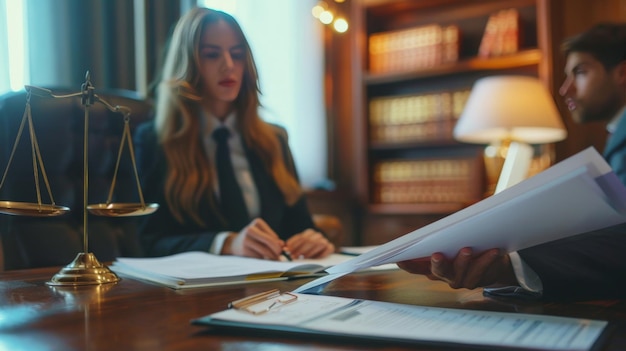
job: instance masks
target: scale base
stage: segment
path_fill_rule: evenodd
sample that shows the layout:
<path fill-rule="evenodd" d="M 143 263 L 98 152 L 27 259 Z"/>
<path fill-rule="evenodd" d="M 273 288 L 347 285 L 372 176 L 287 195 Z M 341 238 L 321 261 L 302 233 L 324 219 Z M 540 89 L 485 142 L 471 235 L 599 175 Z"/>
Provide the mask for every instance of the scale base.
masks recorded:
<path fill-rule="evenodd" d="M 107 267 L 99 262 L 93 253 L 79 253 L 73 261 L 73 262 L 61 269 L 47 284 L 54 286 L 71 286 L 94 285 L 113 283 L 119 282 L 120 278 Z"/>

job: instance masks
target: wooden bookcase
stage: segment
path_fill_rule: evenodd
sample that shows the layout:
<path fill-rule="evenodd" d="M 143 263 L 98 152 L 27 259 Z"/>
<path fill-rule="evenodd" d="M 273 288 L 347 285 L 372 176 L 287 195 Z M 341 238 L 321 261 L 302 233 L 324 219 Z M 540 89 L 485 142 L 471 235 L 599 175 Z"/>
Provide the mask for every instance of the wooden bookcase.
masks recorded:
<path fill-rule="evenodd" d="M 477 79 L 490 75 L 509 74 L 531 75 L 545 80 L 549 84 L 549 67 L 550 47 L 546 38 L 545 0 L 483 0 L 475 1 L 453 0 L 353 0 L 351 18 L 354 44 L 353 75 L 353 98 L 355 157 L 354 179 L 357 198 L 362 211 L 360 232 L 362 245 L 382 243 L 448 215 L 482 199 L 486 185 L 482 155 L 485 146 L 459 143 L 452 136 L 452 130 L 472 86 Z M 511 8 L 517 16 L 516 47 L 512 52 L 486 56 L 478 54 L 489 19 Z M 452 40 L 446 41 L 446 36 L 452 36 Z M 451 29 L 452 35 L 445 34 Z"/>
<path fill-rule="evenodd" d="M 376 203 L 374 183 L 375 164 L 380 161 L 422 158 L 444 159 L 451 156 L 476 157 L 483 150 L 480 145 L 461 144 L 445 138 L 418 142 L 385 143 L 371 140 L 370 115 L 370 103 L 374 99 L 438 93 L 468 88 L 480 77 L 497 74 L 526 74 L 540 77 L 553 94 L 568 131 L 568 138 L 554 145 L 557 162 L 589 146 L 602 149 L 606 136 L 604 125 L 579 125 L 572 122 L 566 107 L 559 97 L 558 89 L 563 79 L 564 59 L 558 49 L 563 39 L 580 32 L 601 21 L 626 21 L 626 0 L 471 0 L 348 0 L 338 5 L 349 20 L 350 28 L 347 33 L 337 34 L 326 28 L 326 105 L 328 113 L 329 151 L 329 175 L 336 183 L 340 197 L 330 194 L 324 200 L 340 207 L 352 216 L 346 227 L 350 244 L 380 244 L 428 224 L 464 207 L 466 203 Z M 369 71 L 368 38 L 373 34 L 432 25 L 458 25 L 461 42 L 458 61 L 430 67 L 385 73 Z M 518 53 L 498 57 L 482 58 L 477 55 L 485 27 L 491 14 L 510 8 L 519 9 L 522 39 Z M 478 191 L 486 185 L 478 174 L 469 181 Z"/>

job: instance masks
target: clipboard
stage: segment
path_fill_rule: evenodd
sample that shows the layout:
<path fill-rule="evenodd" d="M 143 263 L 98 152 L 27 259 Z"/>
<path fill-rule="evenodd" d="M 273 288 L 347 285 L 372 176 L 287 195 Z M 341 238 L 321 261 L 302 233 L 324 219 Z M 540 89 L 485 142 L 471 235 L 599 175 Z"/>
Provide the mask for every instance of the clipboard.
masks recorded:
<path fill-rule="evenodd" d="M 322 336 L 326 339 L 346 339 L 367 342 L 376 341 L 471 348 L 525 350 L 567 350 L 590 351 L 599 346 L 601 337 L 607 333 L 608 321 L 541 315 L 432 307 L 329 296 L 279 292 L 275 289 L 230 302 L 226 310 L 192 320 L 192 324 L 212 328 L 222 333 L 244 331 L 248 334 L 253 333 L 265 336 L 269 334 L 302 337 L 317 337 Z"/>

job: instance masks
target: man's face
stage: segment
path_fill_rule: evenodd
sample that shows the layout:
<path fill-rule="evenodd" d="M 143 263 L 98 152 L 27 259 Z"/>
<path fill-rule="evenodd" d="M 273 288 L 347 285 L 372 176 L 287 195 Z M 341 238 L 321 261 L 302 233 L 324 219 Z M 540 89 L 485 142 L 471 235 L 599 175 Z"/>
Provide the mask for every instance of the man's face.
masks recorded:
<path fill-rule="evenodd" d="M 590 54 L 581 52 L 573 52 L 568 55 L 565 70 L 566 77 L 559 91 L 572 115 L 573 120 L 578 123 L 594 121 L 607 121 L 613 118 L 623 105 L 623 93 L 620 87 L 617 69 L 607 71 L 601 63 Z"/>

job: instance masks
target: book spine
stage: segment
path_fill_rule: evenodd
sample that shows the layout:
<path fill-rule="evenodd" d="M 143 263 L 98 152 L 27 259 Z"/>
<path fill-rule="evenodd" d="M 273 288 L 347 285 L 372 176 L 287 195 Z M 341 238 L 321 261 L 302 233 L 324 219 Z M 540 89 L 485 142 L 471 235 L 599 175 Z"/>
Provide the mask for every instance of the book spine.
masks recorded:
<path fill-rule="evenodd" d="M 480 45 L 479 49 L 478 56 L 485 58 L 510 54 L 518 52 L 520 49 L 522 40 L 521 35 L 521 21 L 518 9 L 508 9 L 499 11 L 491 15 L 488 19 Z"/>

